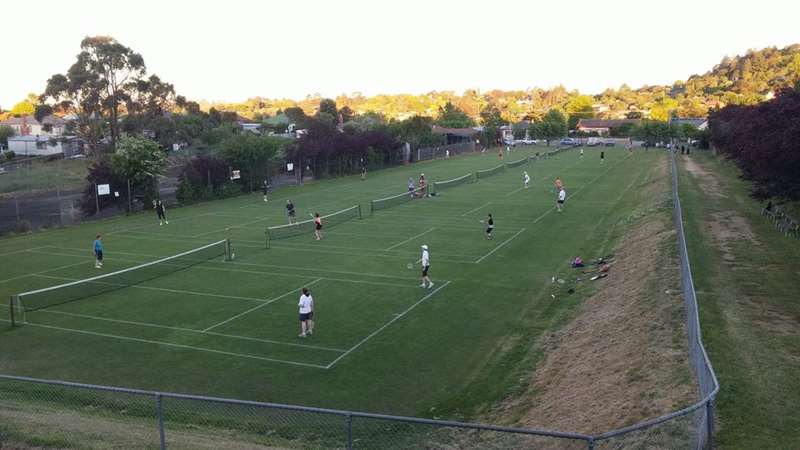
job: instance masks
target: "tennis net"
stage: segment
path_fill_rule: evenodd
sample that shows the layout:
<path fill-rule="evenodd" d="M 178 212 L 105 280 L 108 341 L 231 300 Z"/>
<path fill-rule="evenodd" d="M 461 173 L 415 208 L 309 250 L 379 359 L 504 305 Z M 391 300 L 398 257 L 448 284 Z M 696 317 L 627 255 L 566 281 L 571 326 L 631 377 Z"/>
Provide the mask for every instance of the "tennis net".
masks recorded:
<path fill-rule="evenodd" d="M 507 162 L 506 165 L 508 168 L 512 168 L 520 166 L 528 163 L 529 162 L 529 158 L 525 158 L 515 161 Z"/>
<path fill-rule="evenodd" d="M 226 239 L 209 244 L 192 250 L 110 273 L 89 278 L 72 281 L 59 285 L 18 294 L 12 297 L 12 321 L 14 312 L 22 314 L 91 297 L 132 286 L 160 277 L 218 258 L 226 261 L 232 259 L 233 254 L 231 248 L 230 241 Z"/>
<path fill-rule="evenodd" d="M 415 190 L 392 196 L 370 201 L 370 214 L 374 214 L 375 211 L 389 208 L 406 203 L 416 198 L 424 195 L 424 189 L 418 188 Z"/>
<path fill-rule="evenodd" d="M 443 181 L 434 181 L 432 184 L 433 192 L 438 194 L 440 190 L 446 189 L 458 186 L 462 184 L 469 183 L 474 181 L 474 175 L 470 173 L 460 177 L 449 180 Z"/>
<path fill-rule="evenodd" d="M 505 170 L 505 164 L 501 164 L 497 166 L 489 169 L 478 171 L 476 173 L 476 179 L 480 179 L 495 175 Z"/>
<path fill-rule="evenodd" d="M 304 221 L 283 225 L 267 227 L 266 232 L 266 248 L 270 248 L 271 241 L 288 238 L 304 234 L 309 234 L 313 232 L 315 227 L 313 218 Z M 321 217 L 324 228 L 335 226 L 353 219 L 362 217 L 360 205 L 354 205 L 352 207 L 330 214 Z"/>

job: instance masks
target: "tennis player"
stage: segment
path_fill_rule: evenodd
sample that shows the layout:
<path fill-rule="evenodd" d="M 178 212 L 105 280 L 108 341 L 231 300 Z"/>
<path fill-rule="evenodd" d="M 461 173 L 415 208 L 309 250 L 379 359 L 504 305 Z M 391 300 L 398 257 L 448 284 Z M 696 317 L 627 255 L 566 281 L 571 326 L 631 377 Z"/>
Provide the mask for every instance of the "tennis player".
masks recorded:
<path fill-rule="evenodd" d="M 263 201 L 266 202 L 268 201 L 268 193 L 269 187 L 268 180 L 265 178 L 262 185 L 263 195 Z"/>
<path fill-rule="evenodd" d="M 489 213 L 487 217 L 484 222 L 485 222 L 487 226 L 486 231 L 486 235 L 488 240 L 492 240 L 492 234 L 494 230 L 494 223 L 493 218 L 491 213 Z"/>
<path fill-rule="evenodd" d="M 303 288 L 298 304 L 299 310 L 299 317 L 301 329 L 301 334 L 298 336 L 303 338 L 313 334 L 313 324 L 314 302 L 313 298 L 307 288 Z"/>
<path fill-rule="evenodd" d="M 601 164 L 604 163 L 604 158 L 605 154 L 602 150 L 600 154 Z"/>
<path fill-rule="evenodd" d="M 556 208 L 557 207 L 557 212 L 562 212 L 564 203 L 566 198 L 566 193 L 563 187 L 559 191 Z"/>
<path fill-rule="evenodd" d="M 427 288 L 432 288 L 434 284 L 431 280 L 428 274 L 430 266 L 428 246 L 424 244 L 421 246 L 422 250 L 421 262 L 422 264 L 422 282 L 420 286 L 421 287 L 425 288 L 427 282 Z"/>
<path fill-rule="evenodd" d="M 103 264 L 103 251 L 102 238 L 99 233 L 93 243 L 93 252 L 96 259 L 95 268 L 102 268 Z"/>
<path fill-rule="evenodd" d="M 525 172 L 524 170 L 523 175 L 524 187 L 526 190 L 529 186 L 530 181 L 530 177 L 526 170 Z"/>
<path fill-rule="evenodd" d="M 318 212 L 314 214 L 315 234 L 315 239 L 317 240 L 321 240 L 323 236 L 322 235 L 322 220 Z"/>
<path fill-rule="evenodd" d="M 295 215 L 296 217 L 295 207 L 291 200 L 287 200 L 286 208 L 289 224 L 297 223 L 296 222 Z"/>
<path fill-rule="evenodd" d="M 580 150 L 580 158 L 582 159 L 584 155 L 584 150 L 582 147 Z"/>
<path fill-rule="evenodd" d="M 361 180 L 364 181 L 366 180 L 367 172 L 366 166 L 362 166 L 361 169 Z"/>
<path fill-rule="evenodd" d="M 426 181 L 425 178 L 424 173 L 421 173 L 420 177 L 419 178 L 419 196 L 424 198 L 425 194 Z"/>
<path fill-rule="evenodd" d="M 557 192 L 561 191 L 564 187 L 562 182 L 560 178 L 558 177 L 557 177 L 554 182 L 554 185 Z"/>
<path fill-rule="evenodd" d="M 165 215 L 165 208 L 162 201 L 161 200 L 157 200 L 156 202 L 155 200 L 154 208 L 157 214 L 160 226 L 161 226 L 165 223 L 167 224 L 169 223 Z"/>

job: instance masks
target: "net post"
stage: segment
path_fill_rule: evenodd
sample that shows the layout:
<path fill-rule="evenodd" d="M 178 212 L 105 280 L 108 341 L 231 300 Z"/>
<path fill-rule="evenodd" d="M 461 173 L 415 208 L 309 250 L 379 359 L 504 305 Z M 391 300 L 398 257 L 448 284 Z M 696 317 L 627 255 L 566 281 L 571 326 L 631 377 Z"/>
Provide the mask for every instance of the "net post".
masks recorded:
<path fill-rule="evenodd" d="M 10 316 L 11 325 L 12 327 L 16 326 L 15 317 L 15 296 L 11 295 L 13 296 L 10 296 L 9 304 Z"/>
<path fill-rule="evenodd" d="M 226 238 L 223 245 L 224 245 L 224 261 L 231 261 L 233 260 L 235 255 L 233 253 L 231 242 L 230 238 Z"/>
<path fill-rule="evenodd" d="M 359 219 L 363 219 L 361 205 L 360 203 L 356 206 L 358 207 L 357 212 L 358 210 L 358 217 Z"/>
<path fill-rule="evenodd" d="M 370 216 L 374 215 L 374 200 L 371 200 L 370 203 L 370 212 L 369 210 Z"/>
<path fill-rule="evenodd" d="M 265 249 L 269 249 L 270 247 L 270 237 L 268 227 L 265 230 Z"/>

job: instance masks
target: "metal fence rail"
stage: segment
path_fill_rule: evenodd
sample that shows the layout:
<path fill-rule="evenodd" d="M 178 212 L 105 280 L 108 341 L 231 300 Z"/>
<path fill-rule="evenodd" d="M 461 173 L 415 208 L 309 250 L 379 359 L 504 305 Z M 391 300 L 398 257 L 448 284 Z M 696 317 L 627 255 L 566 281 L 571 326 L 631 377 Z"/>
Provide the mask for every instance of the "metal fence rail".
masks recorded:
<path fill-rule="evenodd" d="M 104 447 L 111 441 L 119 448 L 204 449 L 276 449 L 339 448 L 344 449 L 472 448 L 489 449 L 527 448 L 547 449 L 694 448 L 713 447 L 714 399 L 720 387 L 702 343 L 696 298 L 684 233 L 675 156 L 670 152 L 675 222 L 686 311 L 690 363 L 696 376 L 699 401 L 683 409 L 631 426 L 596 435 L 427 419 L 159 392 L 0 375 L 0 446 L 26 443 L 26 438 L 33 438 L 36 444 L 62 448 Z"/>

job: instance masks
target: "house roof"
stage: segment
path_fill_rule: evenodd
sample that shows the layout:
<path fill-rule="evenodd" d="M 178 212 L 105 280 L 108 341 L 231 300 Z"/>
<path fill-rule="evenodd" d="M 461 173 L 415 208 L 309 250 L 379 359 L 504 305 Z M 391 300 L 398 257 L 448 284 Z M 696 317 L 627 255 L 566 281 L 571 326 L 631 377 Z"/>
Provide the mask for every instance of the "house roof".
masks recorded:
<path fill-rule="evenodd" d="M 30 116 L 18 117 L 11 117 L 4 121 L 0 122 L 0 125 L 22 125 L 23 121 L 28 125 L 37 125 L 41 123 L 33 116 L 29 115 Z M 59 117 L 52 115 L 48 115 L 42 119 L 41 124 L 47 124 L 55 126 L 61 126 L 65 125 L 66 121 Z"/>
<path fill-rule="evenodd" d="M 677 125 L 689 124 L 697 128 L 707 122 L 707 119 L 701 118 L 677 118 L 671 120 L 671 123 Z"/>
<path fill-rule="evenodd" d="M 612 119 L 608 120 L 594 119 L 579 119 L 576 128 L 613 128 L 618 127 L 625 124 L 633 124 L 637 125 L 642 121 L 639 119 Z"/>
<path fill-rule="evenodd" d="M 432 125 L 432 133 L 437 134 L 449 134 L 459 136 L 471 137 L 478 133 L 478 131 L 472 128 L 451 128 L 441 127 L 437 125 Z"/>

